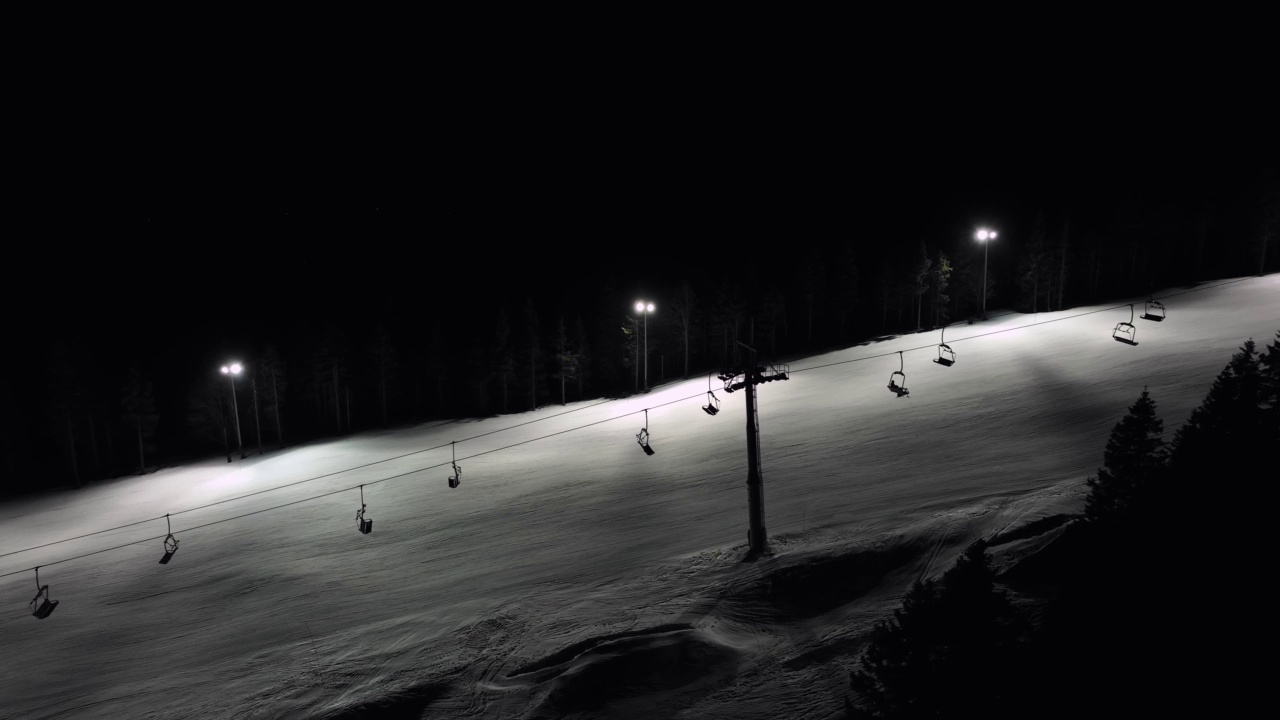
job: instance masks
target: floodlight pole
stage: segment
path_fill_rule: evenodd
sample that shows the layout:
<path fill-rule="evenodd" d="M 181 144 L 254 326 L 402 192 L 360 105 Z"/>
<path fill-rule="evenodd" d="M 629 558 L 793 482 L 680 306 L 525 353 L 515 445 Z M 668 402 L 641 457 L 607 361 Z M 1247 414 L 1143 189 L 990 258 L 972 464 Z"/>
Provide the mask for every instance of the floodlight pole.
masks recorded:
<path fill-rule="evenodd" d="M 235 424 L 237 432 L 237 442 L 241 460 L 245 458 L 241 436 L 240 423 L 238 413 L 238 405 L 236 397 L 234 378 L 241 371 L 242 367 L 237 362 L 230 365 L 222 367 L 222 372 L 228 375 L 231 385 L 231 392 L 233 403 L 233 413 L 235 416 Z"/>
<path fill-rule="evenodd" d="M 634 338 L 636 345 L 636 392 L 640 392 L 640 318 L 632 318 L 632 324 L 635 328 L 635 333 L 630 337 Z"/>
<path fill-rule="evenodd" d="M 647 325 L 648 311 L 646 311 L 644 315 L 644 391 L 649 393 L 649 386 L 647 372 L 648 357 L 647 346 Z"/>
<path fill-rule="evenodd" d="M 987 260 L 990 241 L 996 239 L 998 232 L 981 228 L 975 234 L 976 239 L 984 244 L 984 258 L 982 288 L 981 311 L 983 320 L 987 319 L 985 307 L 988 292 L 987 289 Z"/>
<path fill-rule="evenodd" d="M 987 261 L 989 246 L 989 242 L 984 242 L 984 264 L 983 281 L 982 304 L 982 313 L 984 320 L 987 317 L 985 307 L 987 296 Z"/>
<path fill-rule="evenodd" d="M 234 374 L 231 374 L 231 390 L 233 402 L 233 413 L 235 416 L 235 421 L 237 433 L 237 441 L 241 459 L 245 458 L 243 447 L 238 410 L 238 404 L 236 396 L 234 378 Z"/>
<path fill-rule="evenodd" d="M 637 314 L 643 313 L 644 317 L 644 337 L 643 341 L 644 347 L 644 392 L 649 392 L 649 386 L 647 372 L 648 355 L 647 348 L 647 321 L 648 315 L 654 311 L 655 307 L 654 303 L 640 300 L 635 303 L 635 310 Z M 637 336 L 636 342 L 637 346 L 637 378 L 636 383 L 638 392 L 639 386 L 639 360 L 640 340 Z M 636 333 L 640 333 L 639 320 L 636 320 Z"/>

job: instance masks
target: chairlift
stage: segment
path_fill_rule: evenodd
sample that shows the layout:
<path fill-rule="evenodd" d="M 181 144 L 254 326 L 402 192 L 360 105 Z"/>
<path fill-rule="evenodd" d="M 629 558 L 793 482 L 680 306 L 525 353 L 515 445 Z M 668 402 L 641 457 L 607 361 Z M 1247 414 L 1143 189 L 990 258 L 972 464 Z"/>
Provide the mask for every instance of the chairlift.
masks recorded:
<path fill-rule="evenodd" d="M 890 381 L 887 387 L 899 397 L 910 394 L 905 385 L 905 374 L 902 370 L 903 366 L 903 362 L 902 351 L 898 351 L 900 358 L 900 370 L 891 373 Z"/>
<path fill-rule="evenodd" d="M 1141 317 L 1147 320 L 1159 322 L 1163 321 L 1166 316 L 1166 310 L 1164 305 L 1159 301 L 1150 298 L 1146 303 L 1144 313 Z"/>
<path fill-rule="evenodd" d="M 945 343 L 945 325 L 943 325 L 938 350 L 938 357 L 933 361 L 944 366 L 949 367 L 955 363 L 956 355 L 950 346 Z"/>
<path fill-rule="evenodd" d="M 649 432 L 647 427 L 648 423 L 648 411 L 647 407 L 644 411 L 645 415 L 645 424 L 637 435 L 637 441 L 647 455 L 653 455 L 654 451 L 649 444 Z"/>
<path fill-rule="evenodd" d="M 168 564 L 178 549 L 178 541 L 172 533 L 170 520 L 169 519 L 169 514 L 165 515 L 168 528 L 168 534 L 164 541 L 165 553 L 159 561 L 159 564 Z"/>
<path fill-rule="evenodd" d="M 723 381 L 725 393 L 731 393 L 735 391 L 733 386 L 738 374 L 736 371 L 730 370 L 724 370 L 718 374 L 718 378 Z"/>
<path fill-rule="evenodd" d="M 449 476 L 448 481 L 449 488 L 456 488 L 459 486 L 461 473 L 460 467 L 456 463 L 456 441 L 452 441 L 451 445 L 453 457 L 452 463 L 453 475 Z"/>
<path fill-rule="evenodd" d="M 45 619 L 50 615 L 59 603 L 59 601 L 50 599 L 49 594 L 49 586 L 39 584 L 38 566 L 34 568 L 36 575 L 37 593 L 30 603 L 30 607 L 32 611 L 32 615 L 38 619 Z"/>
<path fill-rule="evenodd" d="M 361 503 L 361 509 L 357 511 L 356 515 L 357 523 L 357 527 L 360 533 L 369 534 L 372 530 L 372 519 L 365 517 L 367 507 L 364 502 L 363 497 L 363 485 L 360 485 Z"/>
<path fill-rule="evenodd" d="M 1129 322 L 1122 322 L 1117 324 L 1113 330 L 1113 339 L 1127 344 L 1136 346 L 1136 328 L 1132 323 L 1134 311 L 1134 306 L 1130 303 L 1131 316 Z"/>
<path fill-rule="evenodd" d="M 711 388 L 711 375 L 708 375 L 708 383 L 707 404 L 701 408 L 709 415 L 714 416 L 719 412 L 719 400 L 714 394 Z"/>

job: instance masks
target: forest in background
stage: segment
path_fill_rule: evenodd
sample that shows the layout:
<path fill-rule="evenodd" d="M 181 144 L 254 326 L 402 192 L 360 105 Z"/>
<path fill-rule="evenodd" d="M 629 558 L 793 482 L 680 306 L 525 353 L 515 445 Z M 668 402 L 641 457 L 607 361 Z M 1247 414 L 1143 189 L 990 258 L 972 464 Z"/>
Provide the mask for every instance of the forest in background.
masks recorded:
<path fill-rule="evenodd" d="M 366 280 L 336 283 L 320 272 L 306 285 L 307 262 L 262 254 L 254 268 L 232 259 L 238 273 L 256 272 L 262 284 L 280 286 L 274 295 L 235 284 L 217 290 L 240 295 L 239 313 L 268 318 L 240 332 L 233 317 L 190 323 L 172 309 L 186 292 L 183 278 L 129 278 L 136 301 L 128 313 L 104 302 L 112 294 L 85 297 L 10 327 L 33 341 L 31 358 L 10 352 L 4 359 L 11 400 L 0 406 L 4 482 L 0 492 L 14 495 L 67 487 L 219 455 L 233 457 L 345 434 L 428 421 L 526 411 L 539 406 L 642 392 L 646 347 L 649 384 L 714 372 L 733 361 L 734 339 L 753 342 L 767 358 L 779 360 L 846 346 L 878 336 L 923 331 L 980 316 L 986 249 L 987 311 L 1052 311 L 1139 295 L 1209 279 L 1280 271 L 1280 192 L 1271 169 L 1257 176 L 1178 193 L 1142 192 L 1104 208 L 1049 201 L 1007 216 L 986 219 L 1001 235 L 986 248 L 972 237 L 979 221 L 959 211 L 937 214 L 943 221 L 904 223 L 904 234 L 879 243 L 850 231 L 812 231 L 804 226 L 731 227 L 697 246 L 703 255 L 682 258 L 678 241 L 656 242 L 637 257 L 596 250 L 587 242 L 557 251 L 544 244 L 505 257 L 486 244 L 483 232 L 459 233 L 454 225 L 433 231 L 429 220 L 403 240 L 431 250 L 452 243 L 477 245 L 468 262 L 492 253 L 502 272 L 464 266 L 448 269 L 467 278 L 431 291 L 432 280 L 398 258 L 353 248 L 338 261 Z M 234 360 L 246 368 L 233 384 L 217 369 Z M 657 306 L 647 320 L 632 308 L 641 297 Z M 556 262 L 531 265 L 530 257 L 551 255 Z M 602 256 L 589 265 L 581 257 L 594 251 Z M 220 262 L 213 252 L 203 265 L 216 268 Z"/>

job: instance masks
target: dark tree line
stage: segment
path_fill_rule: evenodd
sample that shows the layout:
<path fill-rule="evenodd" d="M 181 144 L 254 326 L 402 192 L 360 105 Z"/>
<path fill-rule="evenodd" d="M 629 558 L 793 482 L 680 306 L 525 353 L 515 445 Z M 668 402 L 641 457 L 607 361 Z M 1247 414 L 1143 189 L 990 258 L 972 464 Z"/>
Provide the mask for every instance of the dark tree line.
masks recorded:
<path fill-rule="evenodd" d="M 1280 441 L 1280 334 L 1261 353 L 1249 339 L 1216 378 L 1202 403 L 1168 441 L 1153 399 L 1145 389 L 1111 433 L 1098 474 L 1090 478 L 1084 513 L 1047 547 L 998 576 L 990 569 L 985 540 L 974 544 L 939 581 L 915 584 L 899 609 L 873 632 L 851 677 L 850 718 L 1239 716 L 1264 701 L 1265 673 L 1242 648 L 1262 637 L 1269 624 L 1269 593 L 1257 573 L 1269 560 L 1271 518 L 1259 494 L 1277 473 L 1276 441 Z"/>
<path fill-rule="evenodd" d="M 253 452 L 318 438 L 430 420 L 526 411 L 543 405 L 633 393 L 642 387 L 647 343 L 649 385 L 717 370 L 734 360 L 735 340 L 752 341 L 767 357 L 784 358 L 849 345 L 878 335 L 929 330 L 977 317 L 986 291 L 988 307 L 1030 312 L 1066 309 L 1205 279 L 1279 270 L 1280 191 L 1269 175 L 1234 192 L 1207 191 L 1187 202 L 1163 204 L 1139 198 L 1104 211 L 1076 212 L 1067 204 L 1047 205 L 1004 220 L 998 240 L 984 250 L 968 225 L 918 230 L 915 238 L 873 243 L 858 237 L 779 238 L 762 244 L 758 256 L 738 252 L 666 271 L 643 292 L 604 273 L 580 284 L 583 290 L 559 296 L 498 287 L 488 303 L 447 303 L 415 317 L 417 301 L 412 295 L 348 302 L 352 313 L 334 318 L 292 316 L 252 339 L 148 364 L 139 357 L 106 358 L 68 336 L 43 348 L 39 373 L 17 366 L 29 379 L 25 400 L 5 408 L 9 492 L 79 484 L 217 453 Z M 229 378 L 209 371 L 233 354 L 246 366 L 231 404 Z M 640 294 L 657 304 L 646 330 L 632 306 Z"/>

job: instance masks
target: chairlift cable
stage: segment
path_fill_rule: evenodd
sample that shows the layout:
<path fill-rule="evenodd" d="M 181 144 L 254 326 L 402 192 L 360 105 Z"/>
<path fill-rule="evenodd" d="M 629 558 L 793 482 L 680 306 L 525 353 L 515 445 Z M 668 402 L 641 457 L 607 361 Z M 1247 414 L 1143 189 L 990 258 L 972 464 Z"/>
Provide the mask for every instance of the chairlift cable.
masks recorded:
<path fill-rule="evenodd" d="M 352 489 L 362 488 L 366 485 L 373 485 L 448 465 L 448 463 L 439 463 L 367 482 L 357 486 L 351 486 L 267 508 L 252 511 L 188 528 L 185 532 L 189 532 L 263 513 L 346 492 Z M 504 446 L 483 451 L 461 458 L 463 461 L 470 459 L 524 445 L 533 442 L 642 413 L 649 409 L 670 405 L 702 397 L 701 393 L 669 401 L 644 409 L 618 415 L 613 417 Z M 42 564 L 41 567 L 67 562 L 160 539 L 165 536 L 154 536 L 91 552 Z M 25 568 L 21 570 L 0 574 L 0 578 L 27 572 L 32 568 Z"/>
<path fill-rule="evenodd" d="M 426 452 L 442 449 L 444 444 L 370 462 L 336 471 L 214 502 L 173 512 L 172 516 L 200 510 L 275 491 L 356 470 Z M 156 521 L 166 516 L 158 516 L 122 525 L 95 531 L 77 536 L 0 554 L 0 558 L 31 551 L 63 543 L 90 537 Z M 475 435 L 464 439 L 463 442 L 479 438 L 586 409 L 614 401 L 609 399 L 578 408 Z"/>
<path fill-rule="evenodd" d="M 1059 318 L 1035 322 L 1024 325 L 981 333 L 954 340 L 949 344 L 1013 331 L 1111 311 L 1131 306 L 1131 303 L 1123 303 L 1096 310 L 1079 313 Z M 793 370 L 791 372 L 801 372 L 879 358 L 888 357 L 899 352 L 909 352 L 937 348 L 935 344 L 930 344 L 906 349 L 902 351 L 895 351 L 806 367 Z M 1250 277 L 1236 279 L 1191 289 L 1161 297 L 1168 298 L 1214 288 L 1257 278 Z"/>
<path fill-rule="evenodd" d="M 444 447 L 439 446 L 416 451 L 280 486 L 180 511 L 172 514 L 179 514 L 206 508 L 323 478 Z M 644 412 L 647 416 L 648 407 L 561 431 L 477 453 L 463 458 L 465 460 L 516 447 L 540 440 L 583 429 Z M 345 492 L 353 488 L 347 487 L 341 489 L 253 511 L 192 527 L 188 531 L 197 530 Z M 969 336 L 952 342 L 978 338 L 1100 313 L 1121 308 L 1128 305 L 1132 311 L 1132 303 L 1123 303 L 1114 306 L 1020 326 Z M 38 568 L 67 562 L 156 540 L 164 536 L 155 536 L 46 563 L 42 565 L 2 574 L 2 578 L 24 573 L 29 569 L 35 569 L 38 577 Z M 156 517 L 20 550 L 0 554 L 4 557 L 134 526 L 160 519 Z M 483 433 L 463 440 L 470 440 L 614 401 L 610 399 L 572 410 Z M 788 372 L 800 372 L 890 356 L 895 352 L 880 354 L 792 370 Z M 1254 279 L 1254 277 L 1246 277 L 1194 288 L 1162 297 L 1173 297 Z M 399 478 L 427 470 L 442 467 L 444 462 L 436 465 L 424 467 L 365 483 L 371 485 Z M 656 408 L 703 397 L 703 392 L 652 406 Z M 903 350 L 895 351 L 901 357 L 901 353 L 937 347 L 931 344 Z M 1174 430 L 1170 430 L 1160 434 L 1161 438 Z"/>

